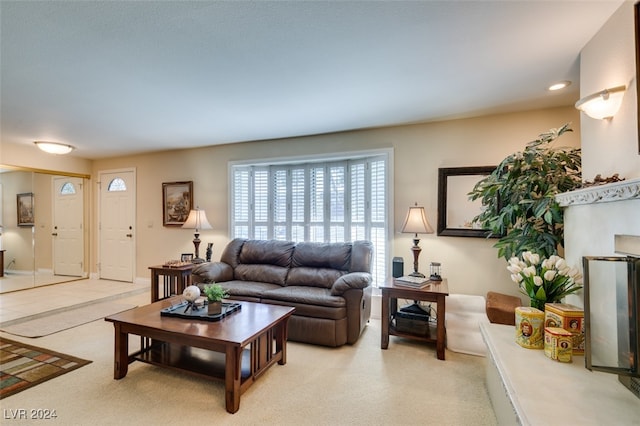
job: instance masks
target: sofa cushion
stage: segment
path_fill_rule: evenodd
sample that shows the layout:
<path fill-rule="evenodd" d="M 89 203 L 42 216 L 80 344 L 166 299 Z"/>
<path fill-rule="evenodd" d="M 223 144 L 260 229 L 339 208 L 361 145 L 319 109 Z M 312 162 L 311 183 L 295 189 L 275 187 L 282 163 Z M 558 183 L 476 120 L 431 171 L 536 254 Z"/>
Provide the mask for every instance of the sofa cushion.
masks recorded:
<path fill-rule="evenodd" d="M 343 275 L 345 272 L 333 269 L 306 267 L 298 267 L 290 269 L 287 277 L 286 286 L 319 287 L 329 289 L 333 286 L 334 282 Z"/>
<path fill-rule="evenodd" d="M 292 268 L 300 267 L 323 268 L 345 271 L 349 271 L 351 260 L 351 243 L 322 243 L 300 242 L 295 247 L 291 264 Z"/>
<path fill-rule="evenodd" d="M 351 272 L 362 272 L 371 273 L 371 263 L 374 249 L 373 248 L 373 244 L 369 241 L 358 240 L 352 243 L 351 258 L 351 264 L 349 270 Z"/>
<path fill-rule="evenodd" d="M 265 292 L 272 289 L 281 288 L 279 285 L 253 281 L 232 280 L 232 281 L 218 283 L 228 292 L 231 297 L 236 296 L 251 297 L 260 299 Z"/>
<path fill-rule="evenodd" d="M 293 317 L 302 317 L 313 318 L 333 321 L 344 320 L 347 318 L 347 307 L 331 307 L 307 304 L 303 303 L 285 302 L 274 299 L 262 299 L 261 303 L 292 307 L 296 308 Z"/>
<path fill-rule="evenodd" d="M 238 257 L 243 245 L 247 240 L 243 238 L 237 238 L 229 242 L 222 252 L 220 260 L 222 262 L 228 264 L 235 269 L 238 264 Z"/>
<path fill-rule="evenodd" d="M 287 286 L 266 290 L 261 294 L 264 301 L 271 299 L 279 301 L 284 304 L 290 303 L 322 306 L 336 308 L 342 308 L 346 306 L 346 302 L 344 298 L 337 296 L 332 296 L 328 289 L 320 288 L 297 286 Z"/>
<path fill-rule="evenodd" d="M 288 268 L 278 266 L 263 264 L 265 265 L 253 264 L 239 264 L 234 271 L 234 276 L 236 280 L 252 281 L 261 282 L 280 285 L 284 285 L 287 276 Z"/>
<path fill-rule="evenodd" d="M 291 257 L 295 246 L 295 242 L 272 240 L 247 240 L 242 246 L 238 259 L 240 264 L 250 264 L 273 265 L 288 268 L 291 262 Z"/>

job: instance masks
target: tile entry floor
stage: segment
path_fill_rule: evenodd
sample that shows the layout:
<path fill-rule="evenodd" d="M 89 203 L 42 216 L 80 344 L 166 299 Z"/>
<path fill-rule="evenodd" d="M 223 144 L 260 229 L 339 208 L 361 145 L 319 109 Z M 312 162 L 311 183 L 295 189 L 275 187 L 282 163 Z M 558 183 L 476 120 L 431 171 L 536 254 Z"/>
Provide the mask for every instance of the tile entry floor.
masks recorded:
<path fill-rule="evenodd" d="M 73 306 L 85 303 L 93 303 L 151 291 L 149 283 L 131 283 L 88 278 L 74 281 L 0 294 L 0 323 L 5 326 L 28 317 L 36 318 L 46 312 L 61 311 Z"/>

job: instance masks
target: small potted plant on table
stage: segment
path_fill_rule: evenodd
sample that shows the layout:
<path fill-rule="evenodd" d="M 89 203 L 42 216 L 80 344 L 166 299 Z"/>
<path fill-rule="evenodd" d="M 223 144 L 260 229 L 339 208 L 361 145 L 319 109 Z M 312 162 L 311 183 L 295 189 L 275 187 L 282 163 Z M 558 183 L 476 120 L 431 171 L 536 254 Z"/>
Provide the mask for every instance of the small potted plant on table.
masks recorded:
<path fill-rule="evenodd" d="M 209 315 L 217 315 L 221 314 L 222 310 L 222 299 L 228 297 L 228 293 L 223 287 L 218 284 L 212 283 L 204 286 L 204 292 L 207 298 L 208 302 L 208 311 L 207 311 Z"/>

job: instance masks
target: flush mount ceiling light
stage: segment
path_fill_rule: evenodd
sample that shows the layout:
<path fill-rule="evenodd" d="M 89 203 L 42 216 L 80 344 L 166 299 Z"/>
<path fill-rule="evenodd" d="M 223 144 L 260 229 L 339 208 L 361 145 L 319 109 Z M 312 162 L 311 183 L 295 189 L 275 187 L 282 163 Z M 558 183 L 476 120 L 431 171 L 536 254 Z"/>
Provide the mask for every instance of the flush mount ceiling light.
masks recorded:
<path fill-rule="evenodd" d="M 56 154 L 61 155 L 70 153 L 74 148 L 73 146 L 66 144 L 54 142 L 39 141 L 35 141 L 36 146 L 43 151 L 52 154 Z"/>
<path fill-rule="evenodd" d="M 620 108 L 626 87 L 625 85 L 609 88 L 587 96 L 579 100 L 575 105 L 576 108 L 584 112 L 589 116 L 596 119 L 611 119 L 617 112 Z"/>

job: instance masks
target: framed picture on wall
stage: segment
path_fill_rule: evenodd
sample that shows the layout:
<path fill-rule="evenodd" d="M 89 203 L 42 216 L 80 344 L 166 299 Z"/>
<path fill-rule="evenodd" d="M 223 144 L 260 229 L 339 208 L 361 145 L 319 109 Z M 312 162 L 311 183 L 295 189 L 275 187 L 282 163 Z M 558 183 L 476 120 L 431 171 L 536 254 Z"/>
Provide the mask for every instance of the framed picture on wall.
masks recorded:
<path fill-rule="evenodd" d="M 163 226 L 182 226 L 186 220 L 193 205 L 193 181 L 185 181 L 183 182 L 175 182 L 163 183 Z"/>
<path fill-rule="evenodd" d="M 480 200 L 469 201 L 468 193 L 472 191 L 476 183 L 494 171 L 497 166 L 480 166 L 476 167 L 438 168 L 438 216 L 437 235 L 442 236 L 477 237 L 486 237 L 490 234 L 490 230 L 478 228 L 472 221 L 474 217 L 481 213 L 482 205 Z"/>
<path fill-rule="evenodd" d="M 23 227 L 29 227 L 34 225 L 34 197 L 33 193 L 22 193 L 17 195 L 17 225 Z"/>

